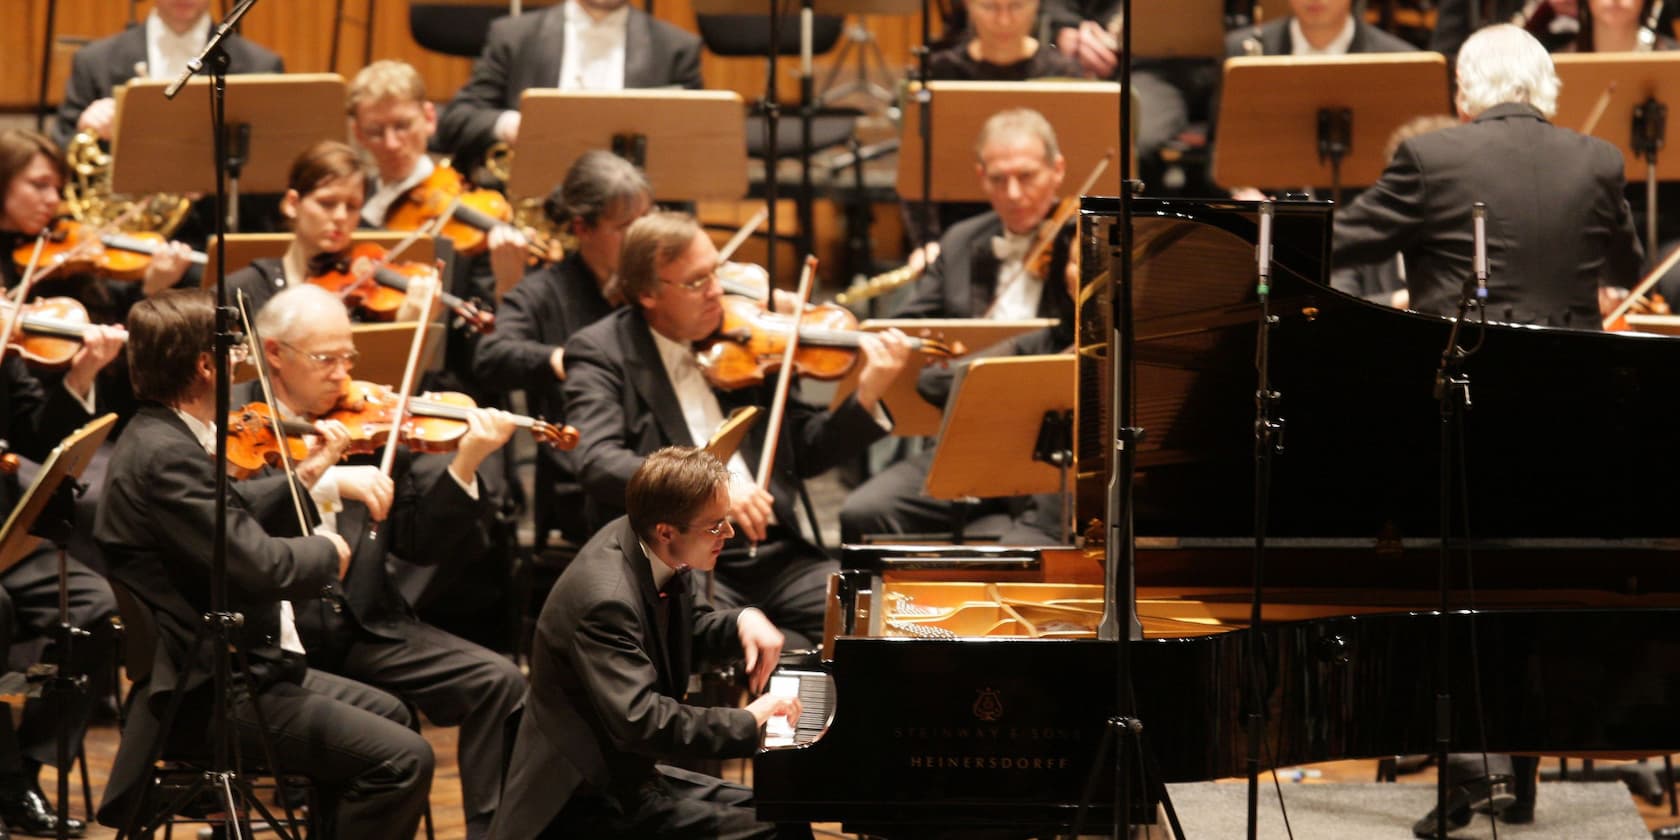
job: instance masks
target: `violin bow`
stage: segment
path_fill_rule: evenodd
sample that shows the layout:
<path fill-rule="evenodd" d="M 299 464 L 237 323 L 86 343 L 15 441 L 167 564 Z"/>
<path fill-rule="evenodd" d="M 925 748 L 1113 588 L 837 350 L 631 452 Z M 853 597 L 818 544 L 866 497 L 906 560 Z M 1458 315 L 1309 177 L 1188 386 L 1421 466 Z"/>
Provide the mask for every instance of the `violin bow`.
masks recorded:
<path fill-rule="evenodd" d="M 279 423 L 281 407 L 275 397 L 262 348 L 261 337 L 249 315 L 249 301 L 243 289 L 235 289 L 236 297 L 247 344 L 265 402 L 269 406 L 273 430 L 279 444 L 277 448 L 290 492 L 302 536 L 312 532 L 298 486 L 295 466 L 290 456 L 284 433 Z"/>
<path fill-rule="evenodd" d="M 392 424 L 381 459 L 380 472 L 387 477 L 391 476 L 402 425 L 407 413 L 418 365 L 427 336 L 430 318 L 421 318 L 415 322 L 415 332 L 411 343 Z M 426 290 L 421 308 L 423 313 L 429 313 L 434 302 L 438 289 L 436 284 L 432 284 Z"/>
<path fill-rule="evenodd" d="M 1612 100 L 1617 86 L 1616 80 L 1611 80 L 1596 101 L 1593 108 L 1584 123 L 1580 133 L 1589 136 L 1593 135 Z"/>
<path fill-rule="evenodd" d="M 29 260 L 22 277 L 15 290 L 16 299 L 6 315 L 3 326 L 0 326 L 0 348 L 9 347 L 18 323 L 21 319 L 23 303 L 36 277 L 40 259 L 49 230 L 44 228 L 38 234 Z"/>
<path fill-rule="evenodd" d="M 748 221 L 739 228 L 719 251 L 718 259 L 719 263 L 727 262 L 734 253 L 762 225 L 767 218 L 768 212 L 766 207 L 761 206 Z"/>
<path fill-rule="evenodd" d="M 372 271 L 366 276 L 358 276 L 356 282 L 348 284 L 338 293 L 341 299 L 347 298 L 352 292 L 365 283 L 375 282 L 372 274 L 379 268 L 388 266 L 417 241 L 425 237 L 435 237 L 452 214 L 456 203 L 452 203 L 448 211 L 442 214 L 431 225 L 423 225 L 408 233 L 385 253 L 384 257 L 375 263 Z"/>
<path fill-rule="evenodd" d="M 770 415 L 767 425 L 764 445 L 761 451 L 756 477 L 758 489 L 768 492 L 769 486 L 794 368 L 794 358 L 799 344 L 799 331 L 797 327 L 807 306 L 808 298 L 818 260 L 815 256 L 808 254 L 805 259 L 798 289 L 795 309 L 791 316 L 795 328 L 790 330 L 770 410 Z M 755 541 L 749 549 L 749 556 L 756 556 L 757 545 Z"/>
<path fill-rule="evenodd" d="M 1680 248 L 1677 248 L 1643 278 L 1601 323 L 1606 330 L 1618 319 L 1624 315 L 1671 269 L 1680 261 Z"/>

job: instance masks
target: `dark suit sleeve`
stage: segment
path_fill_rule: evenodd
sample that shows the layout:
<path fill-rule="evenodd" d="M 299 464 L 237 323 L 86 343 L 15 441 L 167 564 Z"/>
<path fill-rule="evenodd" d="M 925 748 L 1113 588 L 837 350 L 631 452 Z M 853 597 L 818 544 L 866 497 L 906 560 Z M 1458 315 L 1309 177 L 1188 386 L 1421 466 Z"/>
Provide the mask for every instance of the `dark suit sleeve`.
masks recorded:
<path fill-rule="evenodd" d="M 672 78 L 685 89 L 703 89 L 701 73 L 701 42 L 696 38 L 684 40 L 674 52 L 672 64 Z"/>
<path fill-rule="evenodd" d="M 693 623 L 691 637 L 696 661 L 726 663 L 741 659 L 744 655 L 738 633 L 738 622 L 742 609 L 716 610 L 699 598 L 692 601 Z"/>
<path fill-rule="evenodd" d="M 615 359 L 599 338 L 610 333 L 592 329 L 575 335 L 567 347 L 567 377 L 563 390 L 569 423 L 579 430 L 581 440 L 574 454 L 578 465 L 580 482 L 589 495 L 615 509 L 622 508 L 629 479 L 643 460 L 630 437 L 630 421 L 620 396 L 633 386 L 624 377 L 622 359 Z"/>
<path fill-rule="evenodd" d="M 459 157 L 472 150 L 480 151 L 494 142 L 493 130 L 495 121 L 503 111 L 515 108 L 517 104 L 507 101 L 516 43 L 513 24 L 519 18 L 502 18 L 492 23 L 484 48 L 467 83 L 459 89 L 440 116 L 438 128 L 438 145 Z"/>
<path fill-rule="evenodd" d="M 1609 206 L 1613 207 L 1616 217 L 1612 224 L 1612 232 L 1606 255 L 1606 274 L 1601 283 L 1631 287 L 1639 282 L 1645 254 L 1626 195 L 1624 175 L 1624 162 L 1619 151 L 1612 148 L 1604 148 L 1599 151 L 1600 182 L 1605 185 Z"/>
<path fill-rule="evenodd" d="M 76 132 L 80 116 L 94 101 L 112 95 L 104 83 L 104 51 L 90 46 L 77 51 L 73 58 L 71 70 L 53 129 L 53 140 L 61 147 L 66 147 Z"/>
<path fill-rule="evenodd" d="M 528 274 L 504 298 L 497 310 L 495 330 L 479 342 L 472 364 L 473 376 L 485 386 L 501 391 L 531 387 L 538 383 L 555 380 L 549 362 L 554 346 L 542 341 L 543 306 L 541 298 L 544 285 L 549 282 L 550 270 Z"/>
<path fill-rule="evenodd" d="M 788 428 L 797 429 L 798 475 L 803 478 L 813 477 L 860 453 L 865 447 L 890 433 L 875 420 L 872 413 L 863 409 L 854 393 L 832 410 L 821 409 L 791 396 L 786 405 Z"/>
<path fill-rule="evenodd" d="M 702 707 L 685 704 L 656 690 L 657 669 L 645 650 L 646 640 L 654 637 L 631 604 L 619 599 L 603 598 L 588 605 L 578 621 L 567 659 L 574 664 L 595 713 L 616 750 L 660 758 L 681 757 L 732 757 L 752 755 L 758 745 L 758 728 L 751 713 L 732 707 Z"/>
<path fill-rule="evenodd" d="M 187 445 L 155 449 L 141 473 L 120 478 L 141 485 L 127 490 L 125 495 L 145 500 L 142 513 L 155 538 L 154 544 L 172 547 L 175 560 L 209 574 L 215 519 L 215 477 L 211 458 Z M 321 536 L 271 537 L 239 500 L 238 494 L 230 494 L 227 522 L 229 583 L 250 598 L 308 599 L 318 596 L 323 586 L 337 580 L 338 556 L 332 543 Z"/>
<path fill-rule="evenodd" d="M 1333 265 L 1340 266 L 1384 261 L 1407 247 L 1426 220 L 1425 185 L 1421 165 L 1409 144 L 1403 144 L 1377 183 L 1362 193 L 1345 212 L 1338 213 L 1334 225 Z"/>
<path fill-rule="evenodd" d="M 391 552 L 416 565 L 432 565 L 448 561 L 482 556 L 489 549 L 489 538 L 484 523 L 489 501 L 483 482 L 479 481 L 479 499 L 473 499 L 447 471 L 452 455 L 406 455 L 407 467 L 398 471 L 390 516 L 392 532 Z"/>
<path fill-rule="evenodd" d="M 4 377 L 10 415 L 7 419 L 7 441 L 13 450 L 35 461 L 42 461 L 63 438 L 92 418 L 59 382 L 48 389 L 31 374 L 20 358 L 14 355 L 5 359 L 0 375 Z"/>

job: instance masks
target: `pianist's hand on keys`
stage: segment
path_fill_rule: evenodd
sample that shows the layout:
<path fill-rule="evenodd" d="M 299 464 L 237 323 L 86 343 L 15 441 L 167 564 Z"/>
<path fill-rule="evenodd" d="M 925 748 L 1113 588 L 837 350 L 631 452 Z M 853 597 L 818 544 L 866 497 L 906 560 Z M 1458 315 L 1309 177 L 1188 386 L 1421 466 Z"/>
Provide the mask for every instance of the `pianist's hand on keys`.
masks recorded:
<path fill-rule="evenodd" d="M 790 681 L 780 677 L 772 677 L 768 692 L 752 702 L 746 707 L 761 727 L 767 727 L 767 745 L 775 745 L 777 736 L 783 738 L 782 743 L 792 743 L 793 727 L 789 720 L 797 720 L 802 712 L 798 693 L 798 679 L 794 678 Z M 778 736 L 778 732 L 786 734 Z"/>

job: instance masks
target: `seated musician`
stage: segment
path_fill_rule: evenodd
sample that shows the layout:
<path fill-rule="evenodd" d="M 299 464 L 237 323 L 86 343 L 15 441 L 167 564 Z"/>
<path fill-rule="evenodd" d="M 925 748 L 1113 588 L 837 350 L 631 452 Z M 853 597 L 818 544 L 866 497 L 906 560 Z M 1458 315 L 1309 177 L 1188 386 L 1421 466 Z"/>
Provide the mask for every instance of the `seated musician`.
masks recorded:
<path fill-rule="evenodd" d="M 1600 321 L 1599 286 L 1603 283 L 1627 286 L 1636 280 L 1642 253 L 1624 191 L 1624 158 L 1613 144 L 1551 125 L 1559 84 L 1550 56 L 1532 36 L 1508 24 L 1476 32 L 1458 54 L 1456 108 L 1465 124 L 1428 133 L 1403 142 L 1380 180 L 1335 217 L 1333 258 L 1337 266 L 1385 261 L 1400 252 L 1405 257 L 1410 308 L 1424 313 L 1452 314 L 1472 267 L 1472 203 L 1487 204 L 1488 319 L 1507 322 L 1598 330 Z M 1530 177 L 1543 170 L 1547 178 Z"/>
<path fill-rule="evenodd" d="M 973 38 L 929 55 L 930 79 L 965 81 L 1019 81 L 1049 77 L 1080 78 L 1082 71 L 1077 61 L 1032 37 L 1037 27 L 1039 4 L 1036 0 L 971 0 L 967 4 Z"/>
<path fill-rule="evenodd" d="M 491 833 L 502 840 L 527 840 L 538 837 L 810 837 L 808 826 L 775 826 L 756 822 L 750 788 L 655 762 L 669 758 L 749 757 L 759 744 L 759 730 L 772 716 L 799 716 L 798 699 L 763 694 L 744 708 L 695 706 L 683 702 L 692 663 L 707 656 L 726 659 L 744 655 L 753 691 L 764 688 L 783 648 L 783 635 L 755 608 L 715 610 L 695 595 L 691 572 L 713 571 L 731 535 L 731 473 L 707 452 L 687 447 L 668 447 L 651 453 L 636 467 L 623 491 L 627 514 L 612 521 L 587 543 L 550 591 L 540 614 L 532 654 L 530 698 L 514 745 L 504 802 Z"/>
<path fill-rule="evenodd" d="M 1656 29 L 1646 30 L 1655 0 L 1580 0 L 1577 15 L 1579 29 L 1575 40 L 1553 52 L 1612 52 L 1667 51 L 1680 49 L 1680 44 L 1659 25 Z"/>
<path fill-rule="evenodd" d="M 215 435 L 216 365 L 211 352 L 216 328 L 213 297 L 205 290 L 173 290 L 136 305 L 129 316 L 129 349 L 137 393 L 147 402 L 125 430 L 113 454 L 94 533 L 110 562 L 112 579 L 125 585 L 153 612 L 159 636 L 154 668 L 147 682 L 135 685 L 127 724 L 99 815 L 106 825 L 124 824 L 150 785 L 150 754 L 161 739 L 169 755 L 206 756 L 211 748 L 204 723 L 212 713 L 211 644 L 193 646 L 212 602 L 208 582 L 216 515 Z M 434 766 L 430 745 L 410 727 L 411 719 L 402 703 L 377 689 L 307 668 L 293 612 L 343 580 L 352 556 L 345 539 L 334 533 L 281 537 L 267 534 L 259 517 L 278 512 L 253 510 L 240 493 L 268 497 L 248 487 L 229 494 L 227 506 L 228 607 L 243 615 L 233 637 L 249 660 L 229 707 L 231 728 L 245 756 L 262 754 L 254 696 L 276 761 L 285 772 L 309 776 L 319 795 L 325 837 L 413 839 L 425 804 Z M 304 463 L 314 470 L 336 462 L 350 441 L 340 426 L 326 429 Z M 181 692 L 179 711 L 165 729 L 165 712 L 175 692 Z M 281 483 L 290 479 L 279 476 L 251 481 Z"/>
<path fill-rule="evenodd" d="M 983 126 L 977 140 L 975 170 L 992 210 L 952 227 L 941 240 L 939 255 L 894 317 L 1023 319 L 1054 318 L 1071 324 L 1073 305 L 1065 282 L 1047 282 L 1023 262 L 1040 236 L 1056 236 L 1047 276 L 1065 273 L 1067 246 L 1072 229 L 1054 233 L 1041 228 L 1056 206 L 1066 169 L 1052 126 L 1037 112 L 1019 108 L 994 114 Z M 931 450 L 888 467 L 850 495 L 839 517 L 843 542 L 854 543 L 871 534 L 944 532 L 951 528 L 954 504 L 922 496 L 922 490 L 933 455 Z M 1009 499 L 981 501 L 971 512 L 975 525 L 990 526 L 987 517 L 1008 515 Z"/>
<path fill-rule="evenodd" d="M 342 142 L 326 140 L 313 144 L 295 159 L 288 173 L 288 188 L 281 201 L 280 212 L 292 224 L 293 241 L 281 259 L 259 258 L 249 266 L 226 275 L 231 300 L 235 291 L 244 291 L 253 313 L 283 288 L 308 283 L 311 277 L 336 269 L 362 271 L 365 266 L 345 266 L 342 257 L 351 247 L 351 233 L 357 229 L 364 200 L 365 181 L 360 159 L 353 149 Z M 416 320 L 422 295 L 428 281 L 412 277 L 403 306 L 396 312 L 396 320 Z"/>
<path fill-rule="evenodd" d="M 577 244 L 562 261 L 530 273 L 500 302 L 496 331 L 479 342 L 472 366 L 474 379 L 499 390 L 524 389 L 532 413 L 557 421 L 567 417 L 561 384 L 565 378 L 565 346 L 573 334 L 607 315 L 624 302 L 618 279 L 619 252 L 628 227 L 652 207 L 652 190 L 644 175 L 631 163 L 609 152 L 594 149 L 581 155 L 545 203 L 545 212 L 574 235 Z M 535 483 L 539 545 L 545 544 L 552 529 L 580 545 L 589 535 L 573 454 L 546 447 L 538 455 Z"/>
<path fill-rule="evenodd" d="M 111 139 L 115 115 L 114 89 L 136 78 L 175 80 L 204 48 L 211 32 L 210 0 L 157 0 L 145 22 L 114 35 L 90 42 L 76 52 L 52 136 L 60 146 L 67 145 L 76 131 L 88 131 L 103 141 Z M 275 53 L 236 34 L 222 42 L 230 60 L 229 73 L 284 73 L 282 58 Z"/>
<path fill-rule="evenodd" d="M 441 115 L 439 145 L 463 165 L 481 159 L 485 150 L 495 142 L 516 143 L 521 123 L 518 107 L 521 93 L 529 88 L 593 91 L 664 87 L 701 88 L 700 38 L 652 16 L 624 0 L 567 0 L 552 7 L 496 20 L 491 25 L 484 48 L 467 83 L 455 95 Z"/>
<path fill-rule="evenodd" d="M 1333 55 L 1416 51 L 1413 45 L 1366 22 L 1354 13 L 1354 0 L 1289 0 L 1291 14 L 1265 23 L 1232 31 L 1226 35 L 1226 56 Z"/>
<path fill-rule="evenodd" d="M 733 407 L 769 405 L 775 382 L 728 391 L 713 387 L 699 366 L 692 344 L 716 334 L 724 318 L 717 249 L 695 220 L 684 213 L 656 212 L 635 222 L 626 233 L 619 266 L 624 292 L 633 303 L 573 335 L 566 346 L 564 396 L 569 422 L 583 432 L 576 459 L 595 523 L 603 522 L 619 513 L 630 477 L 648 454 L 664 446 L 705 444 Z M 739 478 L 731 487 L 729 515 L 742 537 L 729 545 L 709 586 L 714 607 L 758 606 L 802 648 L 821 636 L 827 578 L 837 566 L 802 534 L 794 506 L 800 480 L 837 464 L 888 433 L 890 426 L 879 399 L 908 359 L 909 342 L 900 332 L 889 331 L 861 336 L 861 371 L 855 393 L 834 409 L 822 410 L 789 398 L 767 486 L 760 490 L 755 473 L 766 437 L 765 422 L 753 428 L 728 464 Z"/>
<path fill-rule="evenodd" d="M 419 621 L 397 590 L 386 560 L 393 555 L 420 566 L 484 556 L 488 542 L 478 471 L 486 456 L 506 442 L 514 427 L 507 414 L 491 409 L 472 410 L 454 456 L 400 454 L 393 477 L 371 464 L 331 466 L 318 475 L 299 476 L 311 486 L 311 520 L 344 538 L 354 555 L 342 587 L 296 606 L 298 627 L 311 667 L 380 688 L 417 707 L 434 724 L 459 727 L 461 793 L 468 838 L 481 838 L 494 811 L 501 782 L 503 726 L 519 708 L 525 691 L 525 678 L 509 659 Z M 350 381 L 355 352 L 348 312 L 332 292 L 308 285 L 282 290 L 256 316 L 280 417 L 309 422 L 328 419 Z M 258 382 L 236 385 L 233 405 L 263 400 Z M 280 520 L 289 530 L 271 525 L 271 533 L 296 533 L 294 516 Z M 289 497 L 254 506 L 291 510 Z M 268 488 L 286 495 L 285 486 Z"/>

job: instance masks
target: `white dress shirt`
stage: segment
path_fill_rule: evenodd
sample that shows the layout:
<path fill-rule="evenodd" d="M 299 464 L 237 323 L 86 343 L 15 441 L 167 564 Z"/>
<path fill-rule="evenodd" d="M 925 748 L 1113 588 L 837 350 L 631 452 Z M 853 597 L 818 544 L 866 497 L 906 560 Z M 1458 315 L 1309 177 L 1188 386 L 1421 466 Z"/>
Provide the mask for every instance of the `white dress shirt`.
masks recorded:
<path fill-rule="evenodd" d="M 1337 56 L 1347 54 L 1355 34 L 1355 22 L 1351 14 L 1346 20 L 1342 30 L 1324 49 L 1317 49 L 1311 46 L 1304 34 L 1298 19 L 1291 15 L 1289 27 L 1293 55 L 1302 56 L 1322 55 Z"/>
<path fill-rule="evenodd" d="M 662 364 L 676 395 L 692 440 L 696 446 L 704 447 L 724 422 L 724 416 L 716 396 L 701 370 L 691 347 L 668 338 L 650 328 L 650 332 L 658 349 Z M 727 465 L 734 478 L 753 482 L 754 474 L 738 450 L 730 458 Z"/>
<path fill-rule="evenodd" d="M 189 61 L 197 56 L 208 41 L 211 20 L 207 11 L 183 34 L 176 34 L 162 20 L 154 9 L 148 16 L 146 23 L 147 65 L 147 76 L 153 79 L 174 79 L 184 72 Z"/>
<path fill-rule="evenodd" d="M 409 175 L 400 181 L 393 183 L 380 182 L 372 194 L 365 202 L 362 211 L 362 219 L 373 227 L 383 227 L 386 213 L 393 202 L 430 176 L 436 168 L 429 156 L 422 155 Z"/>
<path fill-rule="evenodd" d="M 300 655 L 306 654 L 296 627 L 293 605 L 289 600 L 281 600 L 280 605 L 280 646 L 283 650 Z M 217 432 L 215 424 L 205 424 L 193 416 L 176 408 L 175 413 L 186 425 L 197 441 L 211 457 L 215 457 Z"/>
<path fill-rule="evenodd" d="M 621 7 L 597 21 L 575 0 L 565 0 L 562 13 L 565 17 L 564 40 L 560 75 L 556 86 L 563 90 L 621 90 L 624 86 L 627 32 L 629 6 Z"/>
<path fill-rule="evenodd" d="M 993 320 L 1010 321 L 1036 318 L 1045 282 L 1022 267 L 1034 237 L 1034 233 L 1016 234 L 1007 232 L 992 239 L 993 254 L 1000 260 L 995 296 L 986 313 L 986 317 Z"/>

